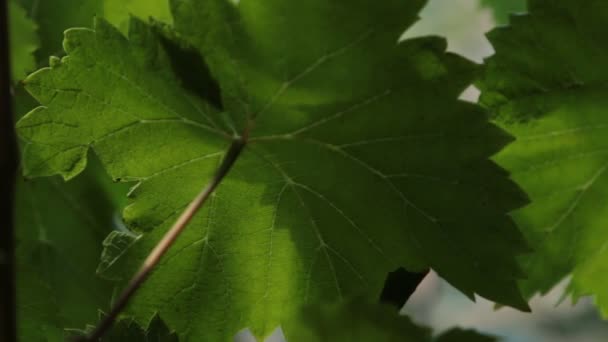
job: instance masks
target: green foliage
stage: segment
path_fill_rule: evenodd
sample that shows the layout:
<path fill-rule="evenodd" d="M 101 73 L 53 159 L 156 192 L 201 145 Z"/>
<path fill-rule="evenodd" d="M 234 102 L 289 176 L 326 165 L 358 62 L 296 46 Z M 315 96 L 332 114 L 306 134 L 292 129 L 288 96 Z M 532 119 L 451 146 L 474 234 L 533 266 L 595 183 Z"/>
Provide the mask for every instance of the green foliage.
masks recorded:
<path fill-rule="evenodd" d="M 401 266 L 416 271 L 430 266 L 471 298 L 475 292 L 503 304 L 527 309 L 514 284 L 521 274 L 514 258 L 527 248 L 507 213 L 525 203 L 526 197 L 489 158 L 512 139 L 489 122 L 477 106 L 455 100 L 476 74 L 476 66 L 455 55 L 445 53 L 445 42 L 434 37 L 396 43 L 403 30 L 414 21 L 424 1 L 390 1 L 380 6 L 371 0 L 339 5 L 319 0 L 295 3 L 249 1 L 235 5 L 223 0 L 172 2 L 177 33 L 132 19 L 128 40 L 102 19 L 92 29 L 68 29 L 64 44 L 68 56 L 28 77 L 26 86 L 42 105 L 18 122 L 19 132 L 29 143 L 24 155 L 24 172 L 30 176 L 60 175 L 69 180 L 85 170 L 88 150 L 94 150 L 113 179 L 137 183 L 129 194 L 133 202 L 123 212 L 129 227 L 146 233 L 133 242 L 114 232 L 105 242 L 107 249 L 99 269 L 106 277 L 126 279 L 214 171 L 232 137 L 248 127 L 250 144 L 209 205 L 200 212 L 138 294 L 127 312 L 143 324 L 159 311 L 167 323 L 187 340 L 228 340 L 245 326 L 261 337 L 292 318 L 302 305 L 358 294 L 377 299 L 387 273 Z M 194 72 L 205 88 L 192 88 L 186 74 Z"/>
<path fill-rule="evenodd" d="M 95 317 L 96 308 L 104 308 L 109 304 L 113 286 L 95 275 L 94 269 L 102 249 L 101 242 L 113 225 L 115 208 L 124 201 L 116 196 L 120 187 L 111 186 L 101 177 L 103 172 L 97 162 L 75 181 L 65 185 L 56 177 L 41 179 L 19 180 L 16 191 L 17 270 L 19 339 L 23 341 L 64 341 L 64 332 L 66 328 L 81 326 Z M 37 38 L 35 28 L 19 7 L 10 7 L 11 18 L 25 21 L 26 25 L 11 25 L 13 46 L 20 45 L 20 49 L 12 50 L 13 60 L 17 62 L 13 66 L 14 80 L 23 79 L 25 60 L 29 68 L 34 68 L 36 63 L 32 54 L 36 49 Z M 13 86 L 13 106 L 15 118 L 19 118 L 38 105 L 18 83 Z M 27 148 L 28 142 L 21 141 L 21 148 Z"/>
<path fill-rule="evenodd" d="M 28 14 L 38 25 L 41 45 L 36 55 L 40 65 L 46 64 L 49 56 L 61 56 L 63 52 L 62 46 L 63 32 L 67 29 L 75 27 L 90 27 L 95 16 L 103 17 L 126 32 L 130 15 L 146 18 L 152 17 L 165 22 L 171 22 L 171 17 L 167 0 L 86 0 L 82 1 L 66 0 L 10 0 L 11 3 L 19 3 L 26 9 Z M 17 40 L 21 45 L 18 50 L 27 49 L 30 53 L 38 47 L 38 38 L 33 37 L 34 32 L 29 28 L 18 27 L 12 32 L 18 32 L 21 37 Z M 16 11 L 19 25 L 24 25 L 22 11 L 19 7 Z M 31 72 L 35 68 L 29 67 L 24 70 L 19 69 L 20 76 L 24 71 Z M 14 59 L 19 62 L 28 60 L 21 57 Z M 18 6 L 11 4 L 11 9 Z"/>
<path fill-rule="evenodd" d="M 17 273 L 19 329 L 20 341 L 63 341 L 64 328 L 72 328 L 82 326 L 96 319 L 97 310 L 108 306 L 112 292 L 113 285 L 96 277 L 94 270 L 101 252 L 101 242 L 111 229 L 114 212 L 113 205 L 106 192 L 97 185 L 93 168 L 70 183 L 64 185 L 58 178 L 22 181 L 18 185 L 17 212 Z"/>
<path fill-rule="evenodd" d="M 452 329 L 434 338 L 431 335 L 431 329 L 416 325 L 407 316 L 400 316 L 394 307 L 378 304 L 368 303 L 364 300 L 356 299 L 337 303 L 312 306 L 304 309 L 292 336 L 287 336 L 287 340 L 291 342 L 367 342 L 371 341 L 394 342 L 489 342 L 497 341 L 494 337 L 483 335 L 471 330 L 464 330 L 457 328 Z"/>
<path fill-rule="evenodd" d="M 495 19 L 498 24 L 508 24 L 509 20 L 509 16 L 514 13 L 522 13 L 526 11 L 527 5 L 527 0 L 481 0 L 481 5 L 484 7 L 489 7 L 493 12 Z"/>
<path fill-rule="evenodd" d="M 178 336 L 170 330 L 158 315 L 155 315 L 147 326 L 143 327 L 130 318 L 119 319 L 110 329 L 98 342 L 179 342 Z M 88 326 L 84 331 L 72 330 L 72 336 L 77 337 L 82 337 L 88 335 L 94 328 L 94 326 Z M 105 314 L 100 314 L 100 322 L 103 318 Z"/>
<path fill-rule="evenodd" d="M 124 201 L 117 198 L 115 191 L 100 176 L 101 171 L 98 163 L 94 163 L 91 168 L 73 182 L 64 185 L 58 178 L 20 180 L 17 185 L 16 205 L 17 257 L 18 329 L 19 339 L 23 341 L 64 341 L 64 329 L 81 326 L 93 319 L 98 308 L 104 308 L 109 304 L 113 286 L 95 275 L 94 269 L 102 249 L 101 242 L 112 226 L 116 206 Z M 34 69 L 36 64 L 33 53 L 38 47 L 36 26 L 15 3 L 10 2 L 13 73 L 13 80 L 24 79 L 26 71 Z M 13 105 L 15 118 L 20 118 L 37 105 L 19 83 L 13 86 Z M 27 148 L 28 142 L 21 142 L 22 148 Z"/>
<path fill-rule="evenodd" d="M 9 22 L 11 61 L 11 76 L 13 81 L 23 80 L 27 74 L 35 70 L 36 64 L 33 54 L 38 47 L 39 42 L 36 33 L 36 25 L 28 18 L 24 9 L 14 0 L 9 0 L 8 5 L 10 22 Z"/>
<path fill-rule="evenodd" d="M 494 341 L 472 331 L 453 329 L 437 337 L 389 308 L 376 304 L 388 273 L 402 267 L 414 272 L 431 268 L 472 299 L 476 293 L 500 304 L 528 310 L 525 299 L 537 292 L 544 293 L 572 272 L 570 291 L 575 298 L 594 293 L 604 315 L 608 315 L 605 197 L 608 192 L 605 107 L 608 8 L 603 1 L 529 0 L 529 15 L 514 16 L 512 26 L 488 34 L 497 52 L 482 68 L 446 51 L 443 39 L 429 37 L 398 42 L 405 29 L 415 23 L 424 0 L 353 1 L 349 2 L 256 0 L 56 1 L 10 1 L 14 80 L 18 80 L 53 53 L 49 66 L 27 77 L 23 84 L 41 105 L 20 120 L 17 127 L 22 140 L 24 174 L 30 178 L 53 176 L 19 183 L 17 201 L 20 332 L 23 341 L 61 341 L 66 330 L 95 322 L 97 309 L 108 309 L 114 285 L 121 289 L 153 247 L 215 171 L 231 142 L 244 136 L 248 144 L 233 169 L 133 299 L 123 318 L 105 339 L 109 341 L 231 341 L 237 331 L 248 327 L 261 338 L 281 324 L 289 341 Z M 491 111 L 492 124 L 483 108 L 456 99 L 480 74 L 481 103 Z M 500 23 L 507 23 L 507 12 L 524 10 L 525 1 L 483 1 L 483 6 L 492 6 Z M 114 181 L 131 185 L 128 202 L 115 198 L 127 192 L 100 179 L 106 171 Z M 115 208 L 121 206 L 128 230 L 113 230 Z M 18 114 L 32 107 L 19 87 L 15 88 Z M 102 165 L 86 165 L 94 152 Z M 510 178 L 509 173 L 529 193 L 529 199 Z M 96 273 L 117 283 L 98 279 Z M 70 182 L 61 185 L 56 175 Z"/>
<path fill-rule="evenodd" d="M 164 22 L 170 23 L 172 19 L 169 7 L 169 1 L 165 0 L 104 0 L 104 18 L 118 27 L 124 32 L 128 32 L 129 14 L 136 16 L 142 19 L 147 19 L 151 17 Z"/>
<path fill-rule="evenodd" d="M 62 0 L 19 0 L 27 11 L 29 15 L 38 25 L 38 32 L 40 39 L 40 49 L 38 49 L 36 55 L 39 62 L 48 60 L 49 56 L 62 54 L 61 44 L 64 30 L 71 27 L 87 27 L 91 25 L 91 21 L 94 16 L 102 14 L 103 7 L 103 0 L 88 0 L 84 1 Z"/>
<path fill-rule="evenodd" d="M 497 337 L 487 335 L 483 335 L 473 330 L 456 328 L 453 328 L 443 333 L 434 340 L 436 342 L 491 342 L 498 341 Z"/>
<path fill-rule="evenodd" d="M 395 308 L 391 306 L 369 303 L 362 298 L 337 303 L 316 305 L 304 309 L 298 322 L 292 333 L 285 336 L 289 342 L 364 342 L 370 341 L 401 342 L 428 342 L 432 341 L 430 329 L 416 325 L 407 316 L 400 316 Z"/>
<path fill-rule="evenodd" d="M 497 51 L 496 55 L 488 60 L 484 77 L 480 84 L 483 91 L 482 102 L 491 109 L 499 122 L 519 139 L 498 156 L 498 160 L 528 192 L 532 200 L 531 205 L 516 213 L 515 217 L 536 252 L 525 258 L 524 263 L 528 279 L 521 285 L 527 296 L 539 291 L 544 293 L 573 271 L 573 276 L 570 288 L 575 297 L 593 293 L 604 315 L 608 315 L 608 294 L 607 277 L 608 253 L 606 249 L 606 195 L 608 191 L 607 109 L 608 105 L 605 83 L 608 78 L 606 63 L 608 59 L 608 38 L 605 34 L 605 24 L 608 19 L 608 8 L 603 1 L 560 1 L 532 0 L 530 4 L 530 15 L 516 18 L 512 27 L 494 31 L 489 36 Z"/>

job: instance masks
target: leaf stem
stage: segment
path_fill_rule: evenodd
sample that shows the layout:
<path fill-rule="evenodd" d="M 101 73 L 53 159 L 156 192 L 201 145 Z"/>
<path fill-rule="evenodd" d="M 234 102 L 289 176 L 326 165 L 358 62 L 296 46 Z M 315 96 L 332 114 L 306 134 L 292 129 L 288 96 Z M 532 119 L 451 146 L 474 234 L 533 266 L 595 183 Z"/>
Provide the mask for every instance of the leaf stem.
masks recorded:
<path fill-rule="evenodd" d="M 108 315 L 104 317 L 98 326 L 93 330 L 89 336 L 80 341 L 98 341 L 111 326 L 118 316 L 126 306 L 131 298 L 145 281 L 163 256 L 175 241 L 180 234 L 228 173 L 247 143 L 248 135 L 246 130 L 243 136 L 234 139 L 224 159 L 215 174 L 213 178 L 194 199 L 182 213 L 174 224 L 157 244 L 143 263 L 139 270 L 133 277 L 112 308 Z"/>

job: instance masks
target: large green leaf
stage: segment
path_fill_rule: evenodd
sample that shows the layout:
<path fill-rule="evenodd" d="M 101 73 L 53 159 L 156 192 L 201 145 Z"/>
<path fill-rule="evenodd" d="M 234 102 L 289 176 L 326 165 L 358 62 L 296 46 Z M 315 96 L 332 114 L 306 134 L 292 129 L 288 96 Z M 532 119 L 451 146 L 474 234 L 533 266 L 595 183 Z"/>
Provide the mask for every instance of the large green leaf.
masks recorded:
<path fill-rule="evenodd" d="M 486 295 L 501 297 L 509 291 L 505 288 L 481 289 L 473 278 L 463 281 L 462 273 L 452 273 L 454 264 L 444 256 L 460 258 L 461 266 L 468 264 L 484 273 L 488 271 L 478 259 L 454 244 L 466 243 L 464 250 L 477 248 L 445 232 L 457 232 L 474 235 L 489 233 L 488 226 L 494 226 L 493 232 L 510 236 L 506 245 L 523 247 L 504 212 L 522 203 L 522 195 L 495 166 L 486 159 L 511 139 L 488 123 L 475 106 L 453 100 L 469 84 L 475 66 L 456 56 L 445 52 L 445 41 L 435 38 L 424 38 L 396 44 L 395 39 L 417 19 L 416 15 L 426 1 L 376 3 L 364 0 L 346 4 L 328 4 L 320 0 L 296 5 L 273 1 L 262 4 L 254 1 L 234 6 L 229 1 L 208 1 L 201 4 L 193 0 L 173 1 L 176 29 L 193 42 L 209 63 L 220 84 L 224 105 L 235 127 L 254 120 L 257 146 L 290 174 L 304 178 L 304 192 L 318 188 L 337 193 L 349 191 L 349 199 L 336 195 L 340 202 L 358 202 L 348 213 L 355 213 L 362 198 L 373 197 L 382 198 L 381 192 L 393 193 L 397 204 L 391 219 L 403 220 L 412 235 L 407 238 L 429 263 L 468 294 L 478 289 Z M 447 253 L 425 253 L 419 248 L 426 242 Z M 488 222 L 475 208 L 489 206 L 495 207 L 487 212 L 493 218 Z M 383 217 L 374 207 L 364 202 L 365 215 Z M 441 189 L 445 196 L 430 196 L 432 189 Z M 336 184 L 334 177 L 361 188 Z M 300 176 L 301 170 L 315 169 L 313 175 Z M 489 204 L 484 199 L 498 193 L 496 202 Z M 370 180 L 365 182 L 358 169 L 366 171 Z M 458 207 L 453 196 L 461 196 L 463 207 Z M 484 141 L 484 146 L 471 146 L 471 141 Z M 326 165 L 325 154 L 329 154 L 333 165 Z M 482 173 L 487 178 L 484 186 L 478 179 Z M 292 155 L 303 153 L 296 164 Z M 441 159 L 427 157 L 421 149 Z M 348 167 L 335 167 L 345 161 Z M 392 226 L 385 217 L 386 227 Z M 312 180 L 325 177 L 331 180 Z"/>
<path fill-rule="evenodd" d="M 483 90 L 482 102 L 493 110 L 498 121 L 519 139 L 499 155 L 498 159 L 531 196 L 532 204 L 514 216 L 536 251 L 524 260 L 528 278 L 522 285 L 527 296 L 539 291 L 544 293 L 570 273 L 574 272 L 571 287 L 577 297 L 583 294 L 595 294 L 604 314 L 608 314 L 608 255 L 605 248 L 608 237 L 606 232 L 608 188 L 608 115 L 608 99 L 605 85 L 608 80 L 608 37 L 605 33 L 605 24 L 608 19 L 608 7 L 604 1 L 530 0 L 530 15 L 516 18 L 512 27 L 493 31 L 489 36 L 498 53 L 488 60 L 485 75 L 480 85 Z"/>
<path fill-rule="evenodd" d="M 111 229 L 114 212 L 112 201 L 108 199 L 108 194 L 97 184 L 93 168 L 70 183 L 64 184 L 59 178 L 29 180 L 18 184 L 16 213 L 17 219 L 17 273 L 19 332 L 21 341 L 44 341 L 59 342 L 64 340 L 64 328 L 80 327 L 96 319 L 98 308 L 105 308 L 109 305 L 112 292 L 112 284 L 95 276 L 95 269 L 102 247 L 101 242 Z"/>
<path fill-rule="evenodd" d="M 501 303 L 527 309 L 515 286 L 520 272 L 514 256 L 528 248 L 507 213 L 525 203 L 526 197 L 489 158 L 512 138 L 487 121 L 486 114 L 475 105 L 455 100 L 472 80 L 477 67 L 460 57 L 445 53 L 445 41 L 433 37 L 396 43 L 403 30 L 413 22 L 424 1 L 361 1 L 337 4 L 318 0 L 294 3 L 249 1 L 237 5 L 223 0 L 201 1 L 174 1 L 174 20 L 181 34 L 203 54 L 220 90 L 206 67 L 174 33 L 160 39 L 142 22 L 133 19 L 128 41 L 104 21 L 98 20 L 94 29 L 68 29 L 64 46 L 68 56 L 26 79 L 27 88 L 43 105 L 18 122 L 19 133 L 31 143 L 24 156 L 25 172 L 33 176 L 60 174 L 71 179 L 85 168 L 87 150 L 94 150 L 114 180 L 138 182 L 129 194 L 133 201 L 123 213 L 130 228 L 146 231 L 141 238 L 129 240 L 124 234 L 111 234 L 99 271 L 109 277 L 126 279 L 215 170 L 234 135 L 249 127 L 248 145 L 233 170 L 138 293 L 128 311 L 144 323 L 157 311 L 186 340 L 228 341 L 239 329 L 250 326 L 255 335 L 263 336 L 294 315 L 303 304 L 336 299 L 356 293 L 377 299 L 387 273 L 401 266 L 417 271 L 430 266 L 471 298 L 475 292 Z"/>
<path fill-rule="evenodd" d="M 10 0 L 8 4 L 10 24 L 9 30 L 10 34 L 11 68 L 11 76 L 14 81 L 23 80 L 28 73 L 35 70 L 36 66 L 34 54 L 39 45 L 39 41 L 36 32 L 36 25 L 27 15 L 26 11 L 14 0 Z"/>

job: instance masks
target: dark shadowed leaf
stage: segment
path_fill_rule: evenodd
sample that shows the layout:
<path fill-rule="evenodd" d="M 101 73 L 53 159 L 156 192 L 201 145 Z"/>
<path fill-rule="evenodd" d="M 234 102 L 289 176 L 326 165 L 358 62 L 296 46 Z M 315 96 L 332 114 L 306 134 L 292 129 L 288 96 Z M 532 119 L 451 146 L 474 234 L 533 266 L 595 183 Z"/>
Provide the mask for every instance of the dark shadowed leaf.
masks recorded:
<path fill-rule="evenodd" d="M 127 279 L 181 211 L 209 179 L 234 136 L 249 130 L 248 146 L 210 202 L 196 217 L 131 303 L 128 313 L 145 323 L 157 312 L 186 340 L 228 341 L 238 330 L 249 326 L 255 335 L 264 336 L 297 313 L 301 306 L 358 294 L 377 300 L 387 274 L 400 267 L 416 272 L 431 267 L 470 297 L 476 293 L 503 304 L 528 309 L 515 284 L 522 275 L 514 258 L 528 248 L 507 213 L 527 202 L 524 194 L 489 158 L 512 140 L 510 136 L 487 121 L 486 113 L 475 105 L 455 100 L 473 80 L 478 67 L 460 57 L 445 52 L 445 42 L 435 37 L 398 42 L 401 33 L 415 21 L 424 0 L 376 2 L 370 0 L 342 3 L 313 0 L 304 2 L 244 1 L 236 5 L 225 0 L 193 1 L 172 1 L 177 33 L 159 38 L 156 30 L 134 18 L 128 40 L 102 19 L 92 29 L 67 30 L 64 45 L 68 56 L 26 79 L 28 90 L 44 105 L 29 114 L 18 123 L 19 133 L 32 143 L 24 155 L 25 173 L 34 176 L 60 174 L 68 180 L 85 169 L 87 150 L 94 150 L 113 179 L 134 183 L 124 217 L 131 229 L 145 232 L 140 239 L 129 241 L 117 233 L 108 238 L 100 272 L 114 279 Z M 176 69 L 174 49 L 182 48 L 185 41 L 203 56 L 208 68 L 198 68 L 206 85 L 219 85 L 220 97 L 200 97 Z M 162 40 L 180 37 L 180 44 L 168 44 Z"/>

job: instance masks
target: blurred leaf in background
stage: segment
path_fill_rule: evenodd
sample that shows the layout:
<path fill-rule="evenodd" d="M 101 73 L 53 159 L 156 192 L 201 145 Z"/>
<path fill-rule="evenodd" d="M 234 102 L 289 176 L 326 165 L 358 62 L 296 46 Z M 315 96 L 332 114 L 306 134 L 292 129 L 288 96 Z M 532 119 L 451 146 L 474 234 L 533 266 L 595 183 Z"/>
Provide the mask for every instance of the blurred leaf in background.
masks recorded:
<path fill-rule="evenodd" d="M 96 320 L 98 308 L 106 308 L 110 302 L 113 285 L 96 277 L 95 270 L 101 251 L 101 241 L 113 228 L 114 206 L 107 192 L 97 183 L 95 174 L 92 170 L 72 181 L 65 184 L 59 177 L 22 181 L 18 183 L 16 215 L 17 215 L 17 268 L 18 308 L 20 341 L 63 341 L 63 328 L 68 327 L 79 327 Z"/>
<path fill-rule="evenodd" d="M 169 1 L 165 0 L 44 0 L 10 0 L 21 4 L 27 13 L 38 25 L 41 45 L 36 54 L 39 63 L 46 64 L 50 55 L 62 56 L 64 52 L 62 48 L 63 33 L 67 28 L 82 27 L 92 27 L 94 17 L 99 16 L 104 17 L 117 26 L 126 31 L 129 16 L 134 15 L 147 20 L 149 16 L 161 21 L 170 22 Z"/>
<path fill-rule="evenodd" d="M 406 316 L 400 316 L 394 307 L 383 304 L 369 303 L 365 298 L 358 298 L 339 303 L 331 303 L 307 306 L 302 312 L 293 329 L 289 329 L 294 333 L 285 337 L 291 342 L 356 342 L 379 341 L 419 342 L 431 340 L 431 332 L 429 328 L 419 326 L 414 323 Z"/>
<path fill-rule="evenodd" d="M 136 321 L 130 318 L 124 318 L 117 320 L 108 331 L 98 342 L 179 342 L 179 338 L 175 332 L 171 331 L 158 315 L 155 315 L 147 326 L 143 327 L 139 325 Z M 71 337 L 83 337 L 91 333 L 95 326 L 90 325 L 84 330 L 70 330 Z M 104 314 L 100 313 L 99 322 L 104 318 Z"/>
<path fill-rule="evenodd" d="M 96 319 L 97 309 L 109 306 L 113 288 L 112 284 L 97 277 L 95 271 L 101 252 L 103 239 L 113 228 L 121 225 L 116 212 L 117 205 L 124 205 L 124 187 L 114 186 L 93 158 L 90 170 L 77 179 L 66 184 L 58 178 L 44 178 L 26 181 L 22 179 L 17 183 L 16 204 L 17 303 L 20 341 L 63 341 L 65 327 L 79 327 Z M 49 58 L 44 54 L 59 48 L 64 29 L 73 24 L 92 22 L 88 5 L 83 5 L 59 15 L 55 6 L 74 4 L 74 1 L 23 1 L 31 13 L 37 13 L 38 24 L 33 20 L 17 1 L 11 0 L 9 4 L 11 53 L 12 63 L 14 116 L 18 119 L 37 105 L 34 99 L 26 93 L 19 81 L 38 66 L 44 64 Z M 21 149 L 27 149 L 28 142 L 21 140 Z M 53 21 L 60 18 L 62 23 Z M 40 24 L 41 30 L 35 31 Z M 44 48 L 38 51 L 40 44 Z M 36 51 L 39 56 L 36 61 Z"/>
<path fill-rule="evenodd" d="M 500 25 L 504 25 L 508 24 L 510 14 L 517 13 L 522 13 L 526 11 L 526 0 L 480 0 L 483 7 L 486 7 L 491 9 L 494 15 L 496 22 Z"/>
<path fill-rule="evenodd" d="M 397 310 L 392 306 L 368 302 L 362 298 L 355 298 L 338 303 L 309 306 L 303 310 L 297 323 L 292 336 L 287 336 L 287 340 L 291 342 L 370 342 L 374 341 L 391 342 L 490 342 L 498 341 L 495 337 L 478 333 L 472 330 L 465 330 L 458 328 L 453 328 L 434 338 L 430 328 L 418 325 L 407 316 L 399 315 Z"/>
<path fill-rule="evenodd" d="M 443 333 L 434 340 L 434 342 L 492 342 L 499 341 L 498 337 L 487 335 L 481 334 L 474 330 L 457 328 L 453 328 Z"/>
<path fill-rule="evenodd" d="M 36 66 L 36 62 L 33 55 L 39 45 L 39 40 L 36 32 L 37 26 L 27 15 L 26 11 L 14 0 L 9 0 L 8 4 L 9 8 L 9 30 L 11 35 L 10 39 L 11 59 L 11 76 L 14 82 L 23 79 L 30 72 L 35 70 Z"/>
<path fill-rule="evenodd" d="M 149 17 L 153 17 L 156 20 L 168 23 L 171 23 L 172 21 L 168 0 L 104 0 L 104 17 L 116 26 L 119 27 L 122 32 L 127 32 L 128 30 L 129 19 L 130 15 L 136 16 L 143 20 L 147 21 Z"/>
<path fill-rule="evenodd" d="M 54 55 L 61 56 L 63 53 L 62 45 L 63 37 L 63 33 L 67 28 L 74 27 L 91 27 L 93 22 L 92 17 L 102 14 L 103 6 L 103 0 L 85 0 L 81 1 L 67 0 L 18 0 L 26 10 L 28 14 L 38 25 L 38 32 L 40 39 L 40 49 L 35 53 L 38 61 L 46 64 L 49 56 Z"/>

